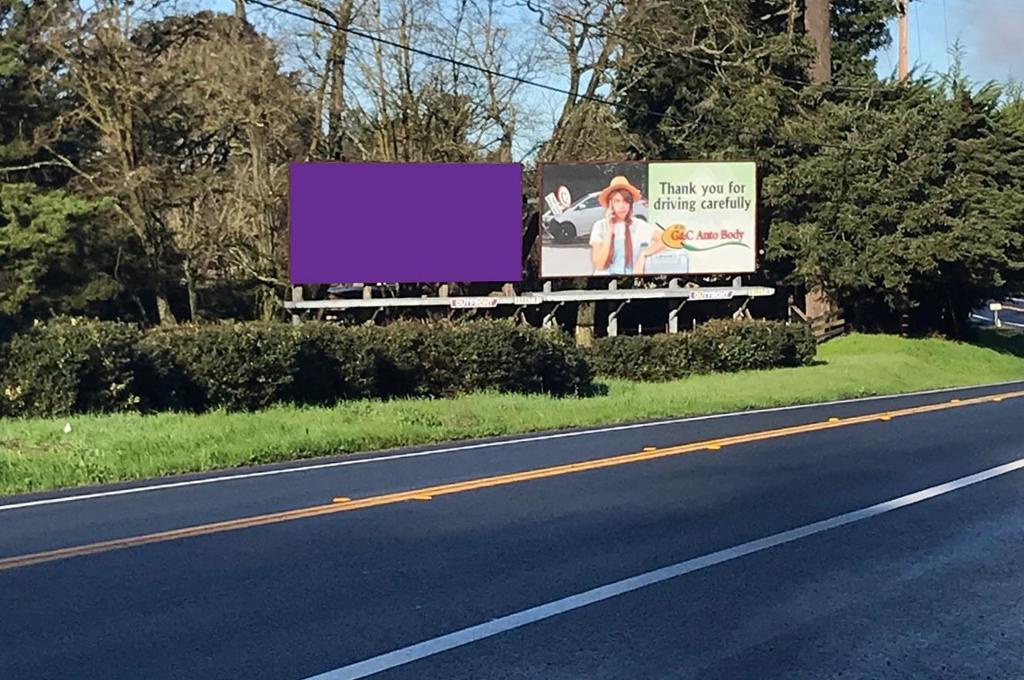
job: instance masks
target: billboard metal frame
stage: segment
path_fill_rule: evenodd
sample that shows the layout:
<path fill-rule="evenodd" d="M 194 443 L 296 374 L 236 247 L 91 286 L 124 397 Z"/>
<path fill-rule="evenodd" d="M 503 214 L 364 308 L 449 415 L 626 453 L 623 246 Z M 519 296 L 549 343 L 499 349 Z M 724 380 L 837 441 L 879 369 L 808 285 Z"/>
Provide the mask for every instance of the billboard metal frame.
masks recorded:
<path fill-rule="evenodd" d="M 289 311 L 294 324 L 301 324 L 301 313 L 328 310 L 341 312 L 359 309 L 369 309 L 378 312 L 385 309 L 412 308 L 488 309 L 500 306 L 512 306 L 520 310 L 531 307 L 548 308 L 542 325 L 555 326 L 555 312 L 566 303 L 595 302 L 620 303 L 609 312 L 608 336 L 618 335 L 618 315 L 625 306 L 634 301 L 649 300 L 680 300 L 680 304 L 668 312 L 668 328 L 670 333 L 678 332 L 678 313 L 687 302 L 714 301 L 770 296 L 776 293 L 775 287 L 742 285 L 741 279 L 736 277 L 732 286 L 705 287 L 680 285 L 678 278 L 672 279 L 667 287 L 631 289 L 617 289 L 615 280 L 611 281 L 608 289 L 552 291 L 550 282 L 545 282 L 543 290 L 512 295 L 504 294 L 485 296 L 444 296 L 311 300 L 292 300 L 284 302 L 284 308 Z"/>

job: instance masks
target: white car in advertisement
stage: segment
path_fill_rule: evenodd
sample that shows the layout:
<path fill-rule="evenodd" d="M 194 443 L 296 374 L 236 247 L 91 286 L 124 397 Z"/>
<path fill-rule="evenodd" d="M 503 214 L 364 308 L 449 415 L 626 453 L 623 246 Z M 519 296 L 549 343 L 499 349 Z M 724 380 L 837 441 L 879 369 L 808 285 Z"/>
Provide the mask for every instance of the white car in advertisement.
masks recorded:
<path fill-rule="evenodd" d="M 578 200 L 562 213 L 557 215 L 550 210 L 543 213 L 542 220 L 545 234 L 552 240 L 557 243 L 567 244 L 589 239 L 590 233 L 595 223 L 604 217 L 604 210 L 598 202 L 599 192 L 593 192 Z M 634 207 L 634 214 L 643 220 L 648 221 L 647 201 L 644 196 Z"/>

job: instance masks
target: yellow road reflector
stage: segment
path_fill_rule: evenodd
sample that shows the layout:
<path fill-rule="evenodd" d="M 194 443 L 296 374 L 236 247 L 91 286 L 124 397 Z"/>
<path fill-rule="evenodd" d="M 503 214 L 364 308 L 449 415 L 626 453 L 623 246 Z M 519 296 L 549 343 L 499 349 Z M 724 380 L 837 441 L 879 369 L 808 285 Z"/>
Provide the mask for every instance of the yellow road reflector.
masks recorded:
<path fill-rule="evenodd" d="M 951 399 L 949 402 L 949 403 L 954 404 L 960 403 L 960 399 Z"/>
<path fill-rule="evenodd" d="M 351 501 L 351 498 L 347 497 L 336 497 L 332 499 L 332 502 L 337 503 L 342 503 Z"/>
<path fill-rule="evenodd" d="M 426 501 L 432 500 L 433 496 L 423 494 L 425 495 L 417 495 L 410 497 L 413 499 L 411 500 Z"/>
<path fill-rule="evenodd" d="M 991 400 L 994 402 L 999 402 L 1003 401 L 1003 397 L 995 397 Z"/>
<path fill-rule="evenodd" d="M 828 422 L 832 423 L 839 422 L 840 420 L 840 418 L 836 417 L 830 417 L 828 420 Z"/>
<path fill-rule="evenodd" d="M 884 415 L 880 417 L 880 420 L 885 421 L 891 421 L 893 416 L 889 415 Z"/>
<path fill-rule="evenodd" d="M 657 450 L 657 448 L 652 446 L 648 446 L 643 448 L 643 451 L 653 451 Z"/>
<path fill-rule="evenodd" d="M 721 449 L 721 445 L 717 444 L 709 444 L 706 448 L 709 450 L 719 450 Z"/>

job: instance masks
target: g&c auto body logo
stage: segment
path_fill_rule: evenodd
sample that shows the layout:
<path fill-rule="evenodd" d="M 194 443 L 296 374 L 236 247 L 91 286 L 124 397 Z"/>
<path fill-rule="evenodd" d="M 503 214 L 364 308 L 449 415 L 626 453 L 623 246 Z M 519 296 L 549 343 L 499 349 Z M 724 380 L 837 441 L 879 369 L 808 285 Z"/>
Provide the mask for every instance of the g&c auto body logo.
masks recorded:
<path fill-rule="evenodd" d="M 741 230 L 722 229 L 717 231 L 713 230 L 697 230 L 689 228 L 682 224 L 672 224 L 663 228 L 661 239 L 665 246 L 672 249 L 684 249 L 690 251 L 704 251 L 727 246 L 737 246 L 747 248 L 751 247 L 742 241 L 745 233 Z M 693 245 L 693 242 L 710 244 L 705 246 Z"/>

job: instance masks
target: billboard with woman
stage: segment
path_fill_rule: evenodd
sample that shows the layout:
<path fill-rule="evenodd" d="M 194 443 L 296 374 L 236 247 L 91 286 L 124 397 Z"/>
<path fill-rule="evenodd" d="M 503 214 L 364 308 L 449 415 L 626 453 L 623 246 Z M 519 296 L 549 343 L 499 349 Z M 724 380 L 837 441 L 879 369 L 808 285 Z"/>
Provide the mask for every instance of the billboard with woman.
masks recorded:
<path fill-rule="evenodd" d="M 594 164 L 543 164 L 540 168 L 540 187 L 544 211 L 541 215 L 541 274 L 544 278 L 748 273 L 757 270 L 756 205 L 756 165 L 751 162 L 622 162 Z"/>

